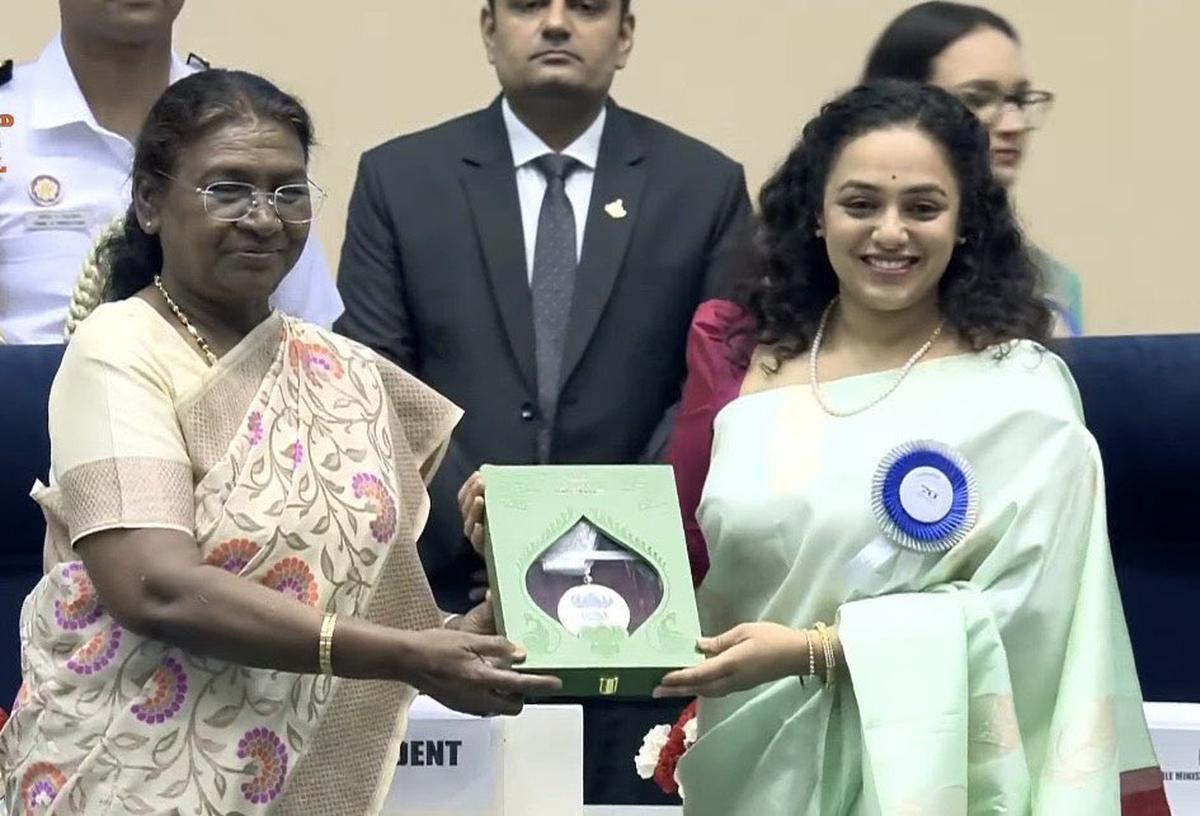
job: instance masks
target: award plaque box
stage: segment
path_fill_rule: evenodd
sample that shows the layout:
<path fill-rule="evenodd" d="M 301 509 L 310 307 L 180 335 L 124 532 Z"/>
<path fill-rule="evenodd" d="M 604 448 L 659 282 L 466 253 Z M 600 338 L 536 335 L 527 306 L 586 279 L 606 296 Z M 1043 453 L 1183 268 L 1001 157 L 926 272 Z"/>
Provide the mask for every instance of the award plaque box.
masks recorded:
<path fill-rule="evenodd" d="M 701 658 L 695 644 L 700 632 L 690 570 L 672 471 L 668 466 L 549 466 L 484 466 L 487 535 L 486 558 L 499 632 L 525 649 L 528 657 L 519 670 L 560 677 L 564 696 L 648 697 L 665 673 L 697 664 Z"/>

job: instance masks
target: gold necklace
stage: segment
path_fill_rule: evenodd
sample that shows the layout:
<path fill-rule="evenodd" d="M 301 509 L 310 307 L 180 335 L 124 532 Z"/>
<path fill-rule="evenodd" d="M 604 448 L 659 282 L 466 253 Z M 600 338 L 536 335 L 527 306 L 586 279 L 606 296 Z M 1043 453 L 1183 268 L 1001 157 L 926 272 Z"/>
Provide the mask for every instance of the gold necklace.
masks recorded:
<path fill-rule="evenodd" d="M 887 389 L 863 406 L 850 410 L 834 409 L 827 403 L 820 389 L 817 371 L 817 358 L 825 331 L 828 319 L 839 298 L 835 297 L 826 308 L 821 317 L 810 349 L 809 366 L 812 392 L 821 408 L 828 414 L 835 417 L 848 417 L 862 412 L 876 405 L 896 390 L 918 361 L 928 353 L 942 332 L 945 323 L 944 319 L 940 321 L 930 337 L 906 362 L 895 379 Z"/>
<path fill-rule="evenodd" d="M 167 291 L 161 280 L 161 276 L 157 275 L 153 279 L 154 284 L 171 310 L 197 344 L 204 356 L 208 366 L 213 367 L 218 359 L 211 349 L 208 343 L 173 300 Z"/>

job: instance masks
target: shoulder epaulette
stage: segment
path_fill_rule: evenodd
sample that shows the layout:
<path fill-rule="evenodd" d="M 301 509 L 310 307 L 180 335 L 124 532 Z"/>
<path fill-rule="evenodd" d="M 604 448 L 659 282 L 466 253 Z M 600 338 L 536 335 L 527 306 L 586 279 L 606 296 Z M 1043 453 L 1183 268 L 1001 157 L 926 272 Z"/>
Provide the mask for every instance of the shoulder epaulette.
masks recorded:
<path fill-rule="evenodd" d="M 0 64 L 0 86 L 2 86 L 10 81 L 13 77 L 14 65 L 13 60 L 9 59 Z"/>
<path fill-rule="evenodd" d="M 193 52 L 189 52 L 186 62 L 187 65 L 202 70 L 208 70 L 212 67 L 210 62 Z"/>

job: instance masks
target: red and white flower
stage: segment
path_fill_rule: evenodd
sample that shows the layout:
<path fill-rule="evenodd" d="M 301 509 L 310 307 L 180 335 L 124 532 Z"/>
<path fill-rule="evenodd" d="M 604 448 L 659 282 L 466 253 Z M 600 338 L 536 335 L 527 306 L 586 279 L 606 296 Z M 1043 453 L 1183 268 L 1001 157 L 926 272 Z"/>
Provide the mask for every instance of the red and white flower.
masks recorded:
<path fill-rule="evenodd" d="M 636 772 L 643 779 L 652 779 L 666 793 L 684 797 L 677 775 L 677 766 L 681 756 L 697 741 L 698 727 L 696 720 L 697 701 L 693 700 L 684 710 L 674 725 L 657 725 L 648 732 L 635 759 Z"/>

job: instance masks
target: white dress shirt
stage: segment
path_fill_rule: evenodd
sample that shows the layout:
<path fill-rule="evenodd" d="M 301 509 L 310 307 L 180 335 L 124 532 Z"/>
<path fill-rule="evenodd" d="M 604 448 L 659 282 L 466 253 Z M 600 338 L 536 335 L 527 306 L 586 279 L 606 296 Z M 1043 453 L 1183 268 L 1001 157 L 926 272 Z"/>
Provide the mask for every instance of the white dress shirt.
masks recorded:
<path fill-rule="evenodd" d="M 35 62 L 17 67 L 10 82 L 0 87 L 0 113 L 13 116 L 12 127 L 0 128 L 0 165 L 8 169 L 0 175 L 0 336 L 9 344 L 61 344 L 69 301 L 84 259 L 101 230 L 129 208 L 134 147 L 127 139 L 100 126 L 86 101 L 67 60 L 59 35 L 55 37 Z M 280 310 L 328 327 L 342 311 L 342 304 L 314 231 L 298 261 L 272 297 L 272 304 Z M 49 207 L 38 204 L 31 192 L 31 183 L 40 176 L 49 176 L 60 185 L 61 199 Z M 174 82 L 196 71 L 173 54 L 169 81 Z"/>
<path fill-rule="evenodd" d="M 505 98 L 502 102 L 502 111 L 514 162 L 521 211 L 528 276 L 532 279 L 537 230 L 542 202 L 548 185 L 545 178 L 532 162 L 540 156 L 555 152 L 516 116 Z M 577 259 L 581 256 L 585 230 L 601 140 L 607 113 L 603 107 L 595 120 L 562 154 L 576 159 L 583 165 L 569 175 L 565 184 L 566 193 L 573 209 L 575 222 Z"/>

